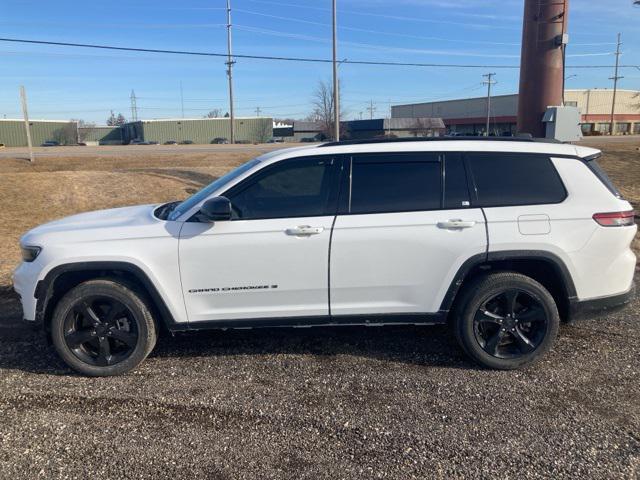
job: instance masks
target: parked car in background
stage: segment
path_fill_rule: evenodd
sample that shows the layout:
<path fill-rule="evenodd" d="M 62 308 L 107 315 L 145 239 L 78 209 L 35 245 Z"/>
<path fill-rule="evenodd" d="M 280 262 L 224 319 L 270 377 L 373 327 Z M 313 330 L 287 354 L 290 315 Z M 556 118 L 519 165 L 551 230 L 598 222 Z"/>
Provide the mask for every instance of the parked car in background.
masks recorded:
<path fill-rule="evenodd" d="M 129 145 L 148 145 L 152 144 L 150 142 L 138 139 L 134 139 L 129 142 Z"/>
<path fill-rule="evenodd" d="M 173 140 L 171 140 L 164 142 L 164 145 L 177 145 L 177 142 Z"/>
<path fill-rule="evenodd" d="M 179 142 L 182 145 L 191 145 L 195 143 L 191 140 L 186 139 L 188 140 L 183 140 Z"/>
<path fill-rule="evenodd" d="M 219 137 L 215 138 L 211 141 L 211 144 L 228 144 L 229 142 L 227 138 Z"/>
<path fill-rule="evenodd" d="M 53 147 L 61 145 L 56 141 L 46 141 L 41 144 L 42 147 Z"/>

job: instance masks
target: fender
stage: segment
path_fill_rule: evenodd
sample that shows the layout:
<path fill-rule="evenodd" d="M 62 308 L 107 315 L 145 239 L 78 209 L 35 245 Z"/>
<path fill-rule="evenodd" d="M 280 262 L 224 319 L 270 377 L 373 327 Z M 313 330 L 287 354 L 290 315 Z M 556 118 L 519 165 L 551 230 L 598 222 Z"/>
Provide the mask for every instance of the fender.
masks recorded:
<path fill-rule="evenodd" d="M 141 268 L 131 263 L 111 261 L 99 261 L 95 262 L 79 262 L 59 265 L 50 270 L 42 280 L 38 281 L 35 290 L 34 295 L 37 300 L 36 305 L 36 323 L 44 326 L 45 314 L 48 305 L 54 293 L 54 289 L 55 281 L 62 275 L 69 272 L 98 271 L 110 272 L 117 271 L 125 272 L 133 276 L 144 288 L 152 300 L 161 320 L 167 328 L 171 329 L 177 323 L 166 304 L 163 298 L 159 293 L 154 284 Z"/>
<path fill-rule="evenodd" d="M 468 274 L 475 268 L 485 265 L 489 268 L 492 262 L 522 260 L 534 260 L 546 262 L 552 266 L 561 279 L 567 294 L 567 298 L 570 303 L 577 299 L 577 295 L 574 283 L 570 273 L 566 265 L 562 259 L 551 252 L 539 250 L 506 250 L 504 251 L 497 251 L 474 255 L 465 261 L 459 269 L 455 276 L 441 304 L 440 311 L 447 312 L 451 310 L 455 298 L 460 288 Z"/>

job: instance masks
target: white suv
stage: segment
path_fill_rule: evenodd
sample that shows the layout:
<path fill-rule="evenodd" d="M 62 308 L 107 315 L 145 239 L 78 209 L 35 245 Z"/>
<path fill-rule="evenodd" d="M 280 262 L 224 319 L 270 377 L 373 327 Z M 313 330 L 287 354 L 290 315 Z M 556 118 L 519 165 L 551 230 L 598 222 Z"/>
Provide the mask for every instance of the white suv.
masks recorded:
<path fill-rule="evenodd" d="M 24 260 L 14 273 L 14 285 L 22 300 L 25 319 L 44 328 L 64 361 L 79 372 L 95 376 L 120 374 L 134 368 L 152 351 L 160 327 L 170 331 L 277 326 L 428 324 L 449 323 L 463 349 L 476 361 L 490 368 L 511 369 L 533 362 L 552 346 L 561 320 L 569 320 L 583 313 L 623 305 L 632 298 L 635 257 L 629 247 L 637 231 L 631 204 L 623 200 L 596 163 L 597 150 L 569 145 L 510 139 L 451 139 L 331 143 L 268 153 L 238 167 L 183 202 L 130 207 L 76 215 L 37 227 L 21 238 Z"/>

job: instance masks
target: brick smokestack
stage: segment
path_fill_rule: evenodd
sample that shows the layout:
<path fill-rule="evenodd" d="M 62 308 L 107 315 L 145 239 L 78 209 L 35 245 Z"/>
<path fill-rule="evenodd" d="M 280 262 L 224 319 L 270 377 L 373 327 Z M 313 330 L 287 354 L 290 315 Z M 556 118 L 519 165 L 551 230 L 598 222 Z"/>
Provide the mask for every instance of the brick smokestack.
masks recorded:
<path fill-rule="evenodd" d="M 561 44 L 562 34 L 567 32 L 569 0 L 525 0 L 522 43 L 517 125 L 517 133 L 529 133 L 536 137 L 545 137 L 545 128 L 542 119 L 548 106 L 562 105 L 564 84 L 563 51 Z"/>

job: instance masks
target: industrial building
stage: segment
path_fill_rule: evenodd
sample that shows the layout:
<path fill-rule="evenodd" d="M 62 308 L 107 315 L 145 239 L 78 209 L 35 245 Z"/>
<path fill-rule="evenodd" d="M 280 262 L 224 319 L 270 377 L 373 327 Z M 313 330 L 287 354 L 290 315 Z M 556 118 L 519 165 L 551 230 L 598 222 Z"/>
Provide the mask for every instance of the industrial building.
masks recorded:
<path fill-rule="evenodd" d="M 122 128 L 118 126 L 86 126 L 84 127 L 78 127 L 78 141 L 79 141 L 88 145 L 122 145 L 123 141 Z"/>
<path fill-rule="evenodd" d="M 438 136 L 445 132 L 445 125 L 441 118 L 382 118 L 378 119 L 341 121 L 342 139 L 364 139 L 379 138 L 387 136 L 404 137 Z M 295 121 L 291 127 L 274 128 L 273 136 L 287 142 L 316 142 L 328 140 L 327 130 L 323 123 L 310 121 Z"/>
<path fill-rule="evenodd" d="M 487 104 L 487 97 L 473 98 L 392 106 L 392 118 L 441 117 L 444 121 L 447 131 L 473 135 L 484 134 L 486 130 Z M 613 90 L 608 89 L 565 90 L 565 105 L 577 107 L 581 114 L 581 126 L 584 135 L 608 134 L 610 126 L 610 118 L 613 99 Z M 633 134 L 640 134 L 640 91 L 618 89 L 616 97 L 614 124 L 614 133 L 618 135 Z M 518 94 L 493 96 L 491 102 L 490 135 L 511 135 L 516 133 Z"/>
<path fill-rule="evenodd" d="M 29 120 L 32 143 L 34 146 L 38 146 L 47 141 L 59 141 L 64 138 L 69 137 L 70 143 L 75 143 L 74 135 L 77 128 L 77 123 L 68 121 L 36 120 Z M 24 120 L 14 119 L 0 119 L 0 143 L 8 147 L 20 147 L 27 146 L 27 140 L 26 129 Z"/>
<path fill-rule="evenodd" d="M 208 144 L 217 139 L 230 139 L 230 120 L 226 118 L 206 118 L 202 119 L 172 119 L 144 120 L 127 123 L 122 126 L 123 143 L 128 143 L 135 140 L 163 143 L 170 141 L 181 142 L 192 142 L 198 144 Z M 235 137 L 236 143 L 264 143 L 273 137 L 273 119 L 268 117 L 253 117 L 249 118 L 234 118 Z"/>

